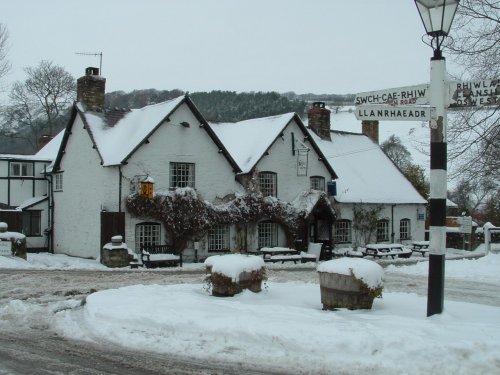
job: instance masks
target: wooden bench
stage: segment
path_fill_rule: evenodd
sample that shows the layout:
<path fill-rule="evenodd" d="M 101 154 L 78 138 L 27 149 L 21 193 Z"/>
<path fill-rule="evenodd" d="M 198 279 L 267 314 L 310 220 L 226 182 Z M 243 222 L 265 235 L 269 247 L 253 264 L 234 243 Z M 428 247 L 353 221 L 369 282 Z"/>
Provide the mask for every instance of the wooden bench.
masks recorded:
<path fill-rule="evenodd" d="M 277 247 L 269 248 L 265 247 L 260 249 L 260 255 L 261 253 L 265 262 L 270 262 L 274 263 L 278 262 L 285 263 L 283 262 L 293 261 L 294 263 L 301 262 L 302 258 L 297 250 L 283 247 Z"/>
<path fill-rule="evenodd" d="M 170 267 L 174 267 L 178 266 L 182 267 L 183 260 L 182 259 L 182 253 L 176 255 L 170 245 L 146 245 L 141 250 L 141 260 L 143 265 L 147 268 Z"/>

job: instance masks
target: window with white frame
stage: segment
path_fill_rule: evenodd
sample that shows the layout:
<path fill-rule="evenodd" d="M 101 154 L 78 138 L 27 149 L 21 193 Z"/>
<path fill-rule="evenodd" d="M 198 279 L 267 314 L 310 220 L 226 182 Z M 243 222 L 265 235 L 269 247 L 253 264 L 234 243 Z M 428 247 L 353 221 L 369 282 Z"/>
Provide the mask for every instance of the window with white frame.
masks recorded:
<path fill-rule="evenodd" d="M 389 239 L 389 220 L 385 219 L 384 219 L 377 221 L 377 242 L 381 242 L 390 240 Z"/>
<path fill-rule="evenodd" d="M 33 171 L 33 163 L 29 162 L 11 162 L 10 165 L 10 176 L 15 177 L 32 177 L 34 176 Z"/>
<path fill-rule="evenodd" d="M 278 228 L 276 223 L 269 221 L 265 221 L 258 224 L 258 248 L 269 247 L 277 247 Z"/>
<path fill-rule="evenodd" d="M 258 177 L 259 181 L 259 185 L 260 191 L 263 195 L 264 196 L 272 196 L 276 197 L 277 195 L 277 174 L 273 172 L 260 172 Z"/>
<path fill-rule="evenodd" d="M 352 221 L 348 220 L 338 220 L 335 224 L 335 232 L 334 237 L 335 243 L 351 243 L 352 241 Z"/>
<path fill-rule="evenodd" d="M 140 223 L 136 225 L 135 230 L 135 249 L 138 254 L 142 247 L 148 245 L 160 245 L 160 240 L 161 228 L 160 224 L 156 223 L 148 222 L 143 222 L 145 223 Z"/>
<path fill-rule="evenodd" d="M 41 236 L 41 211 L 29 210 L 31 211 L 23 211 L 22 216 L 23 234 L 29 237 L 34 237 Z"/>
<path fill-rule="evenodd" d="M 188 187 L 195 188 L 195 163 L 190 163 L 170 162 L 170 188 L 179 188 Z"/>
<path fill-rule="evenodd" d="M 310 179 L 310 188 L 314 190 L 326 191 L 325 190 L 325 178 L 321 176 L 311 176 Z"/>
<path fill-rule="evenodd" d="M 61 173 L 57 173 L 55 176 L 54 187 L 54 191 L 63 191 L 63 174 Z"/>
<path fill-rule="evenodd" d="M 215 227 L 209 230 L 208 235 L 208 251 L 211 252 L 229 251 L 230 233 L 230 226 L 227 224 L 222 224 Z"/>
<path fill-rule="evenodd" d="M 410 219 L 406 218 L 400 220 L 400 240 L 410 240 L 411 238 L 411 234 Z"/>

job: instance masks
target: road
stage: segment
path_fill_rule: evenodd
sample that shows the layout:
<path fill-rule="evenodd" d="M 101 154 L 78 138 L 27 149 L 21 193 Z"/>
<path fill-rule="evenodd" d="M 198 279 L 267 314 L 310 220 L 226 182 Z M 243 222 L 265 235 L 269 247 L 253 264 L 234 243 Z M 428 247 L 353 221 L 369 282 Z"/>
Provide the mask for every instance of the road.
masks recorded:
<path fill-rule="evenodd" d="M 96 291 L 136 284 L 158 284 L 203 283 L 204 275 L 201 271 L 150 271 L 140 272 L 118 271 L 62 270 L 22 270 L 0 269 L 0 307 L 15 305 L 12 311 L 4 311 L 0 316 L 0 374 L 205 374 L 266 374 L 265 365 L 239 365 L 199 361 L 191 358 L 134 352 L 111 344 L 69 341 L 57 336 L 48 329 L 51 316 L 54 312 L 68 307 L 70 301 L 83 300 L 87 295 Z M 447 279 L 445 285 L 445 299 L 500 306 L 500 285 L 481 282 Z M 427 278 L 420 276 L 409 276 L 396 271 L 386 272 L 385 292 L 409 292 L 425 296 L 427 292 Z M 312 268 L 299 270 L 268 270 L 269 281 L 277 282 L 294 281 L 317 282 L 317 274 Z M 15 309 L 16 301 L 21 301 L 31 307 L 25 311 Z"/>

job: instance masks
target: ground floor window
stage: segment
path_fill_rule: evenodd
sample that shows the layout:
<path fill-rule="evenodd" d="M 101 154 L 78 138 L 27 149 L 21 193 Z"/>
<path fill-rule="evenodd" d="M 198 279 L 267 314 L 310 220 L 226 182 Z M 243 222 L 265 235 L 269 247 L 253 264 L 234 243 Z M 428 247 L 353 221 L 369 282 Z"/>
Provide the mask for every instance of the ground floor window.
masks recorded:
<path fill-rule="evenodd" d="M 269 221 L 265 221 L 258 224 L 258 248 L 269 247 L 277 247 L 278 231 L 277 223 Z"/>
<path fill-rule="evenodd" d="M 210 252 L 229 251 L 230 247 L 230 227 L 228 224 L 218 225 L 208 231 L 208 251 Z"/>
<path fill-rule="evenodd" d="M 351 243 L 352 241 L 352 222 L 349 220 L 338 220 L 335 224 L 335 230 L 334 239 L 335 243 Z"/>
<path fill-rule="evenodd" d="M 23 227 L 23 234 L 29 237 L 41 236 L 41 211 L 23 211 L 22 215 Z"/>
<path fill-rule="evenodd" d="M 411 237 L 410 232 L 411 234 L 410 227 L 410 219 L 405 218 L 400 221 L 400 240 L 407 240 L 411 239 Z"/>
<path fill-rule="evenodd" d="M 377 242 L 389 241 L 389 221 L 385 219 L 377 221 Z"/>
<path fill-rule="evenodd" d="M 135 232 L 135 248 L 136 252 L 140 252 L 141 248 L 146 245 L 160 245 L 160 241 L 161 227 L 158 223 L 147 222 L 145 223 L 140 223 L 136 225 Z"/>

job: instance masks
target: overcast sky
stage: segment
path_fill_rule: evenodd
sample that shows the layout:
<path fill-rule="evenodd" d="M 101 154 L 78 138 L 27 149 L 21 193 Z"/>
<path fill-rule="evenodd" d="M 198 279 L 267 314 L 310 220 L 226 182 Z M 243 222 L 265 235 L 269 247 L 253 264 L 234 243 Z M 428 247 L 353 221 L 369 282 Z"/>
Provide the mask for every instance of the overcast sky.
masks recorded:
<path fill-rule="evenodd" d="M 433 51 L 421 41 L 424 29 L 413 0 L 198 0 L 1 0 L 0 22 L 7 25 L 10 35 L 9 57 L 13 68 L 6 81 L 25 80 L 24 67 L 35 66 L 42 60 L 50 60 L 66 69 L 76 78 L 82 76 L 86 66 L 99 66 L 99 56 L 77 56 L 77 52 L 103 53 L 102 72 L 107 79 L 106 91 L 145 89 L 180 89 L 192 92 L 216 90 L 332 93 L 343 94 L 427 83 L 429 79 L 429 61 Z"/>

